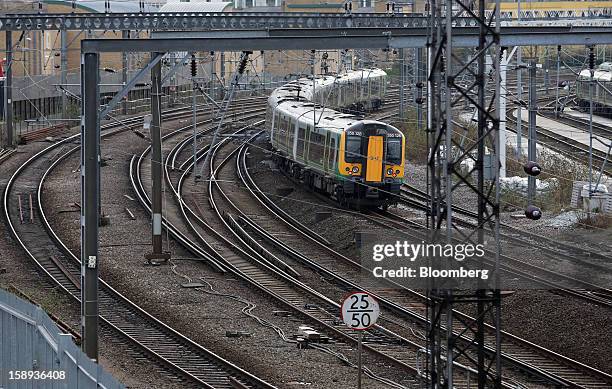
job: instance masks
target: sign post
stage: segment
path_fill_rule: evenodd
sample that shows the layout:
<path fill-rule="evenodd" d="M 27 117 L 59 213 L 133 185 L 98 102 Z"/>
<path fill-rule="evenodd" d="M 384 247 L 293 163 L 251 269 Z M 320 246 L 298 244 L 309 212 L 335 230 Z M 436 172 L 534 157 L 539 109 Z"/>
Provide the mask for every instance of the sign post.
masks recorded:
<path fill-rule="evenodd" d="M 341 318 L 346 325 L 353 330 L 360 331 L 358 337 L 357 360 L 358 358 L 358 378 L 357 389 L 361 389 L 362 365 L 362 349 L 363 331 L 373 327 L 379 316 L 380 310 L 378 302 L 372 296 L 365 292 L 354 292 L 343 299 L 341 307 Z"/>

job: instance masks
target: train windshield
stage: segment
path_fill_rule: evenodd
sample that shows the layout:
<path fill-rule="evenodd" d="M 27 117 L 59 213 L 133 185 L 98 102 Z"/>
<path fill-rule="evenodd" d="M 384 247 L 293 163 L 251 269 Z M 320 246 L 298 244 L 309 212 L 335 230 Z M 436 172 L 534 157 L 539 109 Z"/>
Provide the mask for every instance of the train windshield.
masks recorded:
<path fill-rule="evenodd" d="M 348 136 L 346 140 L 346 153 L 345 158 L 346 162 L 357 162 L 361 159 L 362 155 L 361 148 L 361 136 Z"/>
<path fill-rule="evenodd" d="M 401 153 L 402 153 L 401 147 L 402 143 L 401 142 L 401 138 L 387 138 L 387 149 L 386 162 L 389 164 L 395 164 L 393 165 L 401 164 L 402 157 Z"/>

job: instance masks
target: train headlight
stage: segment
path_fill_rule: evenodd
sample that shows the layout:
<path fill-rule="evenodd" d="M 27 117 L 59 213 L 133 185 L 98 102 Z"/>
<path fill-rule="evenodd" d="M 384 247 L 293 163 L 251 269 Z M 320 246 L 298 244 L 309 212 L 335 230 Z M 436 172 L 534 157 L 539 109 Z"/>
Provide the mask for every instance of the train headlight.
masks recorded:
<path fill-rule="evenodd" d="M 359 167 L 355 166 L 352 168 L 352 172 L 354 173 L 358 173 L 359 169 Z"/>
<path fill-rule="evenodd" d="M 349 169 L 351 168 L 347 167 L 344 169 L 348 172 L 351 170 Z"/>
<path fill-rule="evenodd" d="M 395 173 L 398 174 L 400 173 L 400 171 L 398 168 Z"/>
<path fill-rule="evenodd" d="M 390 167 L 387 171 L 387 175 L 392 175 L 393 173 L 393 169 L 391 168 Z"/>

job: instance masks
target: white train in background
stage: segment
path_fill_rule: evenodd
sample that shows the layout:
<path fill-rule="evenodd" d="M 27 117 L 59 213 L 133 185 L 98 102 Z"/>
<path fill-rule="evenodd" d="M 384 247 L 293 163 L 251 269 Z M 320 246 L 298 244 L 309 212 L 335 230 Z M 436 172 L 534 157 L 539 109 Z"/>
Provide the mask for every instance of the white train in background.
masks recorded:
<path fill-rule="evenodd" d="M 302 98 L 308 101 L 317 103 L 325 107 L 331 107 L 345 112 L 356 113 L 361 113 L 379 110 L 384 103 L 384 97 L 386 93 L 387 73 L 381 69 L 373 68 L 371 69 L 360 69 L 337 75 L 328 75 L 313 77 L 302 78 L 291 82 L 276 90 L 293 90 Z"/>

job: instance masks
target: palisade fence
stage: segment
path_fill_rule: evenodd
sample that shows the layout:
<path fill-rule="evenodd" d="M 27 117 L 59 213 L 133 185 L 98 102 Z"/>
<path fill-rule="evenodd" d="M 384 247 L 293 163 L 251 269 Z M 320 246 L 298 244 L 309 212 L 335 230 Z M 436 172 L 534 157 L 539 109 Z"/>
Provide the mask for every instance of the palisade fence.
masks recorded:
<path fill-rule="evenodd" d="M 63 333 L 40 307 L 31 304 L 0 288 L 0 389 L 23 388 L 91 388 L 118 389 L 126 388 L 100 366 L 91 360 L 73 343 L 71 335 Z"/>

